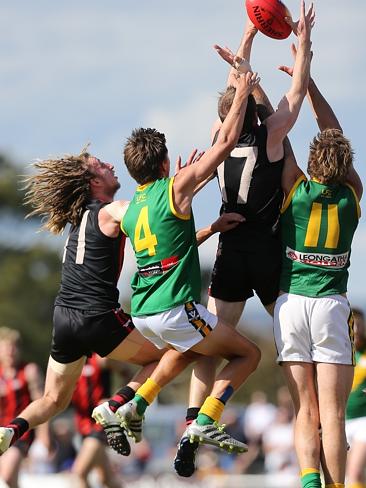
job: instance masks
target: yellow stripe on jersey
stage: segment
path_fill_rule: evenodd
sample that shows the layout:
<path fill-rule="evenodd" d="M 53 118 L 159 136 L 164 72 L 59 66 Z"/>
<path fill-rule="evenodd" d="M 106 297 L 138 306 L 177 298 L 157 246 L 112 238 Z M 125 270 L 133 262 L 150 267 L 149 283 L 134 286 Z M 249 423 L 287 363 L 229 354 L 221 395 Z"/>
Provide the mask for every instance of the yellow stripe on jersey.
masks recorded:
<path fill-rule="evenodd" d="M 322 212 L 322 204 L 313 202 L 312 208 L 309 220 L 305 239 L 304 246 L 309 247 L 317 247 L 320 232 Z"/>
<path fill-rule="evenodd" d="M 346 183 L 346 186 L 350 188 L 354 196 L 356 203 L 358 219 L 359 218 L 361 217 L 361 209 L 359 199 L 357 195 L 353 186 L 348 183 Z"/>
<path fill-rule="evenodd" d="M 191 218 L 191 214 L 181 214 L 176 210 L 174 206 L 173 195 L 173 189 L 174 177 L 171 177 L 169 183 L 169 203 L 171 211 L 177 218 L 184 220 L 188 220 Z"/>
<path fill-rule="evenodd" d="M 280 211 L 282 213 L 287 209 L 291 202 L 293 196 L 296 190 L 302 181 L 306 181 L 306 177 L 302 174 L 303 175 L 300 175 L 292 187 L 284 202 Z"/>
<path fill-rule="evenodd" d="M 339 227 L 339 223 L 338 208 L 337 204 L 329 204 L 328 209 L 328 224 L 327 235 L 325 244 L 325 248 L 336 249 L 338 245 L 340 232 Z"/>
<path fill-rule="evenodd" d="M 136 191 L 141 192 L 143 191 L 149 186 L 153 183 L 155 182 L 153 181 L 149 182 L 148 182 L 142 185 L 137 186 Z"/>
<path fill-rule="evenodd" d="M 188 319 L 189 323 L 204 337 L 206 337 L 212 330 L 211 326 L 204 321 L 199 315 L 197 310 L 192 302 L 188 302 L 184 304 Z M 191 314 L 189 313 L 193 311 L 196 313 Z M 197 314 L 196 316 L 195 318 L 195 314 Z"/>

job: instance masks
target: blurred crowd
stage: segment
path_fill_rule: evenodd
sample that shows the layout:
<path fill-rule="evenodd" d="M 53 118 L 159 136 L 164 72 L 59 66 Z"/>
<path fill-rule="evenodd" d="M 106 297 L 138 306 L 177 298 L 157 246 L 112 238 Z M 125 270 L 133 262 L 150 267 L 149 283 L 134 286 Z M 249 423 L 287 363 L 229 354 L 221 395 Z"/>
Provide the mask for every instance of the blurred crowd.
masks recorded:
<path fill-rule="evenodd" d="M 227 409 L 223 418 L 226 428 L 230 434 L 248 444 L 250 450 L 246 454 L 237 456 L 205 446 L 200 447 L 197 462 L 196 479 L 203 479 L 206 475 L 225 474 L 298 473 L 293 441 L 293 410 L 290 397 L 286 388 L 282 387 L 278 390 L 276 404 L 270 403 L 263 391 L 254 391 L 250 403 L 245 407 L 234 406 Z M 184 420 L 184 404 L 180 407 L 157 406 L 149 416 L 145 431 L 145 439 L 139 444 L 131 443 L 132 451 L 129 457 L 120 456 L 106 446 L 106 450 L 115 479 L 121 483 L 125 480 L 134 480 L 145 474 L 157 476 L 165 472 L 173 472 L 173 461 L 176 450 L 176 446 L 185 427 Z M 71 409 L 64 414 L 54 419 L 49 426 L 49 437 L 44 440 L 41 436 L 37 436 L 22 467 L 23 472 L 38 474 L 67 472 L 72 471 L 81 445 L 82 439 L 75 426 L 73 413 Z M 103 473 L 93 473 L 93 476 L 103 477 Z"/>

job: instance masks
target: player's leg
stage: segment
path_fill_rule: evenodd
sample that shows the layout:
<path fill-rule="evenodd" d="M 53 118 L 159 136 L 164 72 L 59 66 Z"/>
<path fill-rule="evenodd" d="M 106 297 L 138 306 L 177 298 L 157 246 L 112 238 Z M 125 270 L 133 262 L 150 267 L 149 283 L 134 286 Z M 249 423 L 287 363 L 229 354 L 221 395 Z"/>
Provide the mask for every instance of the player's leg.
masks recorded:
<path fill-rule="evenodd" d="M 110 358 L 115 360 L 127 362 L 144 366 L 134 376 L 129 383 L 121 388 L 107 401 L 95 407 L 92 414 L 93 419 L 102 426 L 107 436 L 108 444 L 118 453 L 124 455 L 130 455 L 130 446 L 123 429 L 120 424 L 120 420 L 115 415 L 119 408 L 133 399 L 137 390 L 147 379 L 158 364 L 158 360 L 162 357 L 163 351 L 146 339 L 143 336 L 132 324 L 130 316 L 120 311 L 118 313 L 112 312 L 105 317 L 103 324 L 103 330 L 106 330 L 106 321 L 108 321 L 108 329 L 119 331 L 122 327 L 126 332 L 125 336 L 120 338 L 120 343 L 108 353 L 105 346 L 105 350 L 100 352 Z"/>
<path fill-rule="evenodd" d="M 101 470 L 103 486 L 110 488 L 116 488 L 120 486 L 118 482 L 113 479 L 112 471 L 103 440 L 93 436 L 87 436 L 83 441 L 80 449 L 72 467 L 72 471 L 78 478 L 79 484 L 79 488 L 89 488 L 90 486 L 88 481 L 88 477 L 93 468 L 97 467 Z"/>
<path fill-rule="evenodd" d="M 143 336 L 137 329 L 133 329 L 114 350 L 110 352 L 107 356 L 112 359 L 123 361 L 139 365 L 147 365 L 152 362 L 157 361 L 162 357 L 163 353 L 162 349 L 158 349 L 154 344 Z"/>
<path fill-rule="evenodd" d="M 219 373 L 216 378 L 213 388 L 210 394 L 205 400 L 199 412 L 197 419 L 187 428 L 187 435 L 193 440 L 221 447 L 230 451 L 244 452 L 248 447 L 231 437 L 217 425 L 225 405 L 231 396 L 256 368 L 260 359 L 260 352 L 257 346 L 228 325 L 219 321 L 211 334 L 191 349 L 194 351 L 203 354 L 225 357 L 228 362 Z"/>
<path fill-rule="evenodd" d="M 108 454 L 106 447 L 104 446 L 103 450 L 100 454 L 100 461 L 96 468 L 100 482 L 103 487 L 110 488 L 122 488 L 121 480 L 119 479 L 118 475 L 113 468 L 110 460 Z"/>
<path fill-rule="evenodd" d="M 204 400 L 212 389 L 215 377 L 216 368 L 220 361 L 221 360 L 217 357 L 204 356 L 195 363 L 192 373 L 190 386 L 189 399 L 189 408 L 199 409 L 202 405 Z M 236 327 L 245 306 L 245 301 L 235 302 L 229 302 L 209 296 L 207 310 L 217 316 L 219 320 L 233 327 Z"/>
<path fill-rule="evenodd" d="M 163 386 L 185 368 L 192 358 L 187 356 L 188 350 L 201 354 L 219 356 L 228 359 L 228 363 L 220 374 L 213 393 L 225 396 L 229 385 L 234 390 L 239 387 L 242 383 L 257 366 L 260 358 L 260 353 L 257 347 L 251 342 L 238 333 L 231 327 L 221 323 L 201 305 L 193 302 L 189 302 L 172 310 L 155 315 L 135 318 L 135 324 L 144 335 L 148 336 L 158 345 L 167 343 L 179 350 L 187 351 L 183 354 L 177 354 L 176 350 L 166 352 L 151 376 L 138 391 L 134 401 L 122 407 L 122 420 L 134 437 L 139 441 L 141 434 L 134 435 L 130 420 L 137 423 L 140 418 L 140 429 L 143 414 L 148 405 L 152 402 Z"/>
<path fill-rule="evenodd" d="M 295 430 L 294 439 L 296 452 L 302 476 L 307 480 L 306 476 L 309 475 L 318 478 L 313 480 L 313 484 L 308 487 L 321 487 L 319 475 L 320 465 L 320 447 L 319 425 L 320 425 L 317 394 L 315 380 L 315 366 L 311 363 L 304 363 L 284 362 L 282 367 L 293 402 L 295 410 Z"/>
<path fill-rule="evenodd" d="M 6 426 L 0 428 L 0 453 L 2 454 L 28 430 L 46 422 L 54 416 L 61 412 L 69 405 L 75 386 L 80 374 L 85 361 L 85 356 L 72 363 L 65 364 L 59 363 L 50 357 L 47 370 L 44 392 L 42 397 L 32 402 L 14 419 Z"/>
<path fill-rule="evenodd" d="M 78 488 L 90 488 L 90 485 L 88 481 L 88 476 L 91 471 L 94 467 L 99 462 L 100 452 L 103 448 L 102 444 L 99 439 L 91 437 L 85 437 L 82 442 L 81 446 L 75 459 L 71 470 L 73 474 L 77 477 L 78 481 Z"/>
<path fill-rule="evenodd" d="M 0 479 L 6 483 L 9 488 L 18 488 L 18 478 L 20 467 L 24 457 L 21 451 L 17 447 L 13 446 L 1 457 L 0 464 Z"/>
<path fill-rule="evenodd" d="M 247 290 L 241 281 L 232 279 L 234 270 L 232 269 L 233 263 L 232 252 L 226 250 L 221 242 L 213 271 L 207 309 L 219 319 L 233 327 L 237 325 L 244 309 L 246 297 L 252 296 L 252 289 Z M 192 442 L 187 435 L 187 428 L 197 417 L 202 404 L 212 389 L 215 377 L 216 369 L 221 360 L 216 357 L 204 356 L 195 363 L 191 377 L 188 407 L 186 414 L 186 429 L 182 434 L 174 461 L 174 467 L 178 475 L 188 477 L 194 473 L 196 452 L 199 446 L 198 442 Z M 235 260 L 236 267 L 243 262 L 240 255 Z M 245 270 L 241 269 L 238 274 L 245 277 Z M 234 272 L 238 273 L 237 267 Z"/>
<path fill-rule="evenodd" d="M 282 366 L 295 409 L 295 447 L 301 471 L 302 487 L 321 488 L 320 473 L 320 458 L 319 415 L 317 393 L 317 387 L 315 377 L 315 367 L 312 356 L 313 342 L 311 335 L 308 302 L 307 297 L 285 293 L 280 295 L 277 300 L 274 312 L 274 336 L 278 355 L 277 360 Z"/>
<path fill-rule="evenodd" d="M 322 441 L 323 453 L 322 464 L 324 475 L 326 485 L 333 485 L 336 483 L 344 484 L 347 452 L 347 442 L 345 434 L 345 413 L 346 403 L 351 389 L 353 378 L 353 367 L 349 365 L 317 363 L 317 375 L 320 419 L 322 431 Z"/>
<path fill-rule="evenodd" d="M 348 300 L 343 295 L 334 295 L 314 300 L 312 306 L 311 334 L 313 341 L 313 358 L 316 363 L 320 417 L 322 432 L 322 465 L 326 485 L 335 486 L 336 483 L 344 484 L 347 447 L 345 432 L 345 412 L 346 404 L 352 385 L 354 369 L 353 364 L 354 359 L 353 338 L 353 319 Z"/>

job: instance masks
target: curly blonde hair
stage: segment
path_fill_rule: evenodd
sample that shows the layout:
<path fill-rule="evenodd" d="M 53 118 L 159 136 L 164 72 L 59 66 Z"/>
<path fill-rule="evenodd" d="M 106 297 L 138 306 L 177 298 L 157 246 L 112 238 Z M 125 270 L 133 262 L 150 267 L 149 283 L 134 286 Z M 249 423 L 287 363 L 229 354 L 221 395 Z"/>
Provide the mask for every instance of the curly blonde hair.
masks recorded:
<path fill-rule="evenodd" d="M 343 134 L 339 129 L 326 129 L 318 134 L 313 140 L 310 145 L 310 151 L 308 165 L 308 174 L 313 178 L 318 179 L 321 183 L 330 184 L 345 183 L 348 171 L 353 162 L 353 158 L 354 154 L 349 140 Z"/>
<path fill-rule="evenodd" d="M 90 180 L 95 176 L 87 164 L 90 154 L 84 150 L 78 155 L 66 155 L 58 159 L 37 160 L 32 166 L 36 169 L 36 173 L 24 178 L 26 194 L 24 203 L 34 208 L 26 217 L 38 215 L 42 217 L 42 228 L 56 234 L 60 234 L 68 223 L 79 225 L 87 203 L 90 199 Z"/>

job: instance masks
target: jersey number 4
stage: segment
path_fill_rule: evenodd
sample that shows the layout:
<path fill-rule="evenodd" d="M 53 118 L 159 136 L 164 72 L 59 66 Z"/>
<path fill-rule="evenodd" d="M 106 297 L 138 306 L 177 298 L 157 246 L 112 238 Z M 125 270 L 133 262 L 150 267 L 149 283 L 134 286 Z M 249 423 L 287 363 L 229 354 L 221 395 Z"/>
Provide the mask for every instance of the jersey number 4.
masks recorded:
<path fill-rule="evenodd" d="M 149 223 L 148 214 L 148 206 L 144 206 L 141 210 L 139 214 L 135 228 L 134 240 L 134 244 L 136 252 L 140 252 L 146 250 L 148 251 L 149 256 L 154 256 L 156 253 L 155 247 L 156 247 L 158 242 L 155 234 L 152 234 Z"/>
<path fill-rule="evenodd" d="M 327 220 L 328 224 L 327 227 L 326 240 L 324 246 L 325 248 L 336 249 L 338 245 L 340 231 L 339 229 L 338 206 L 335 204 L 325 204 L 323 210 L 323 204 L 319 203 L 313 203 L 308 224 L 304 245 L 307 247 L 317 247 L 318 245 L 319 237 L 321 229 L 321 224 L 323 211 L 327 212 Z"/>

